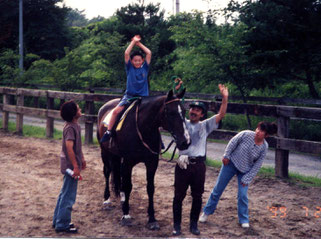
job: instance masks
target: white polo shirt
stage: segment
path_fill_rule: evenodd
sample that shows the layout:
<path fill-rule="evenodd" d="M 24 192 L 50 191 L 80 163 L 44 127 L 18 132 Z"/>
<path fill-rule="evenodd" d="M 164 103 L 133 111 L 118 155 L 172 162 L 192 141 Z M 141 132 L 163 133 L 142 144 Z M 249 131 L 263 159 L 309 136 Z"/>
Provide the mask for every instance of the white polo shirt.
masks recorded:
<path fill-rule="evenodd" d="M 187 148 L 189 149 L 179 151 L 179 155 L 187 155 L 190 157 L 194 157 L 205 156 L 206 154 L 206 141 L 208 136 L 214 129 L 218 128 L 218 124 L 216 124 L 216 119 L 215 115 L 210 118 L 203 121 L 199 121 L 199 122 L 194 124 L 190 122 L 190 120 L 185 119 L 186 124 L 191 140 L 191 145 Z"/>

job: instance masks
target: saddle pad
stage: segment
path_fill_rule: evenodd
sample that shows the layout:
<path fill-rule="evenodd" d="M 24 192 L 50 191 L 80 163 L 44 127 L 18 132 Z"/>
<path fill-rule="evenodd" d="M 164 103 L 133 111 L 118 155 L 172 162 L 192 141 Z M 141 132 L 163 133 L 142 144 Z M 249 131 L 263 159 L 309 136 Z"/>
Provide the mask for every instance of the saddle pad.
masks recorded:
<path fill-rule="evenodd" d="M 131 103 L 131 104 L 126 110 L 123 114 L 117 125 L 116 130 L 116 131 L 120 131 L 124 121 L 128 113 L 133 107 L 135 104 L 137 100 L 136 100 Z"/>
<path fill-rule="evenodd" d="M 116 122 L 117 124 L 116 131 L 119 131 L 120 130 L 127 115 L 130 110 L 135 104 L 136 100 L 134 101 L 133 101 L 123 114 L 120 119 L 118 123 Z M 107 127 L 108 127 L 108 125 L 110 121 L 112 114 L 115 108 L 108 113 L 103 121 L 104 126 Z"/>

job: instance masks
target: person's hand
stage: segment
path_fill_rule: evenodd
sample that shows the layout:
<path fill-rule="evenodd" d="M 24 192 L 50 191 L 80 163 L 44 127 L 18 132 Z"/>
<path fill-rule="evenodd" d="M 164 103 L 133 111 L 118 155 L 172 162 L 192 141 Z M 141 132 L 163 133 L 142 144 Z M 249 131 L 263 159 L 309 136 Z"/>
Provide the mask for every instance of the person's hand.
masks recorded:
<path fill-rule="evenodd" d="M 222 161 L 224 166 L 228 165 L 230 160 L 227 158 L 223 158 Z"/>
<path fill-rule="evenodd" d="M 223 84 L 219 84 L 218 86 L 221 94 L 223 98 L 226 97 L 228 97 L 228 88 Z"/>
<path fill-rule="evenodd" d="M 180 86 L 184 83 L 183 82 L 180 78 L 176 78 L 175 81 L 175 83 L 178 85 L 175 86 L 175 90 L 177 91 L 182 87 Z"/>
<path fill-rule="evenodd" d="M 189 160 L 187 155 L 180 155 L 177 161 L 178 166 L 182 169 L 187 169 L 187 165 L 189 164 Z"/>
<path fill-rule="evenodd" d="M 139 41 L 140 43 L 141 38 L 140 35 L 135 35 L 132 39 L 133 43 L 134 41 L 136 45 Z"/>
<path fill-rule="evenodd" d="M 78 167 L 74 167 L 73 171 L 74 173 L 72 177 L 75 179 L 78 179 L 80 176 L 80 171 Z"/>

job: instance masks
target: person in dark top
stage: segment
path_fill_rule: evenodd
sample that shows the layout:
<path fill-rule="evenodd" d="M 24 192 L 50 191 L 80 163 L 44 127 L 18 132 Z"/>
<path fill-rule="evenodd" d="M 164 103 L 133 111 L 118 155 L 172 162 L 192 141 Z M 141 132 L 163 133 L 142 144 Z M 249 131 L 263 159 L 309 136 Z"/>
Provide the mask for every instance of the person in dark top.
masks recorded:
<path fill-rule="evenodd" d="M 81 170 L 86 169 L 86 162 L 83 156 L 81 138 L 81 129 L 78 120 L 81 116 L 81 110 L 77 104 L 73 101 L 69 101 L 62 104 L 60 112 L 61 116 L 66 122 L 63 129 L 62 150 L 60 156 L 60 165 L 61 173 L 64 175 L 63 180 L 63 185 L 58 198 L 53 218 L 53 228 L 58 232 L 77 233 L 78 231 L 76 227 L 71 222 L 71 215 L 72 207 L 76 200 L 77 188 Z M 73 172 L 73 175 L 68 174 L 68 170 Z"/>

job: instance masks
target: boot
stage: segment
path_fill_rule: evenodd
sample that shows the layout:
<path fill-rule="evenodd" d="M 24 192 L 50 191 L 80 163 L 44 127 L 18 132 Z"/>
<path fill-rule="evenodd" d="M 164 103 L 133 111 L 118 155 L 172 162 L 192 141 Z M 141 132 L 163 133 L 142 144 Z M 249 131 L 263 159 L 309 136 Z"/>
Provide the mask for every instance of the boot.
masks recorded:
<path fill-rule="evenodd" d="M 112 136 L 112 135 L 111 131 L 107 130 L 104 134 L 102 138 L 100 139 L 100 143 L 108 142 Z"/>
<path fill-rule="evenodd" d="M 190 225 L 190 232 L 195 235 L 200 235 L 200 232 L 197 226 L 197 222 L 191 222 Z"/>

